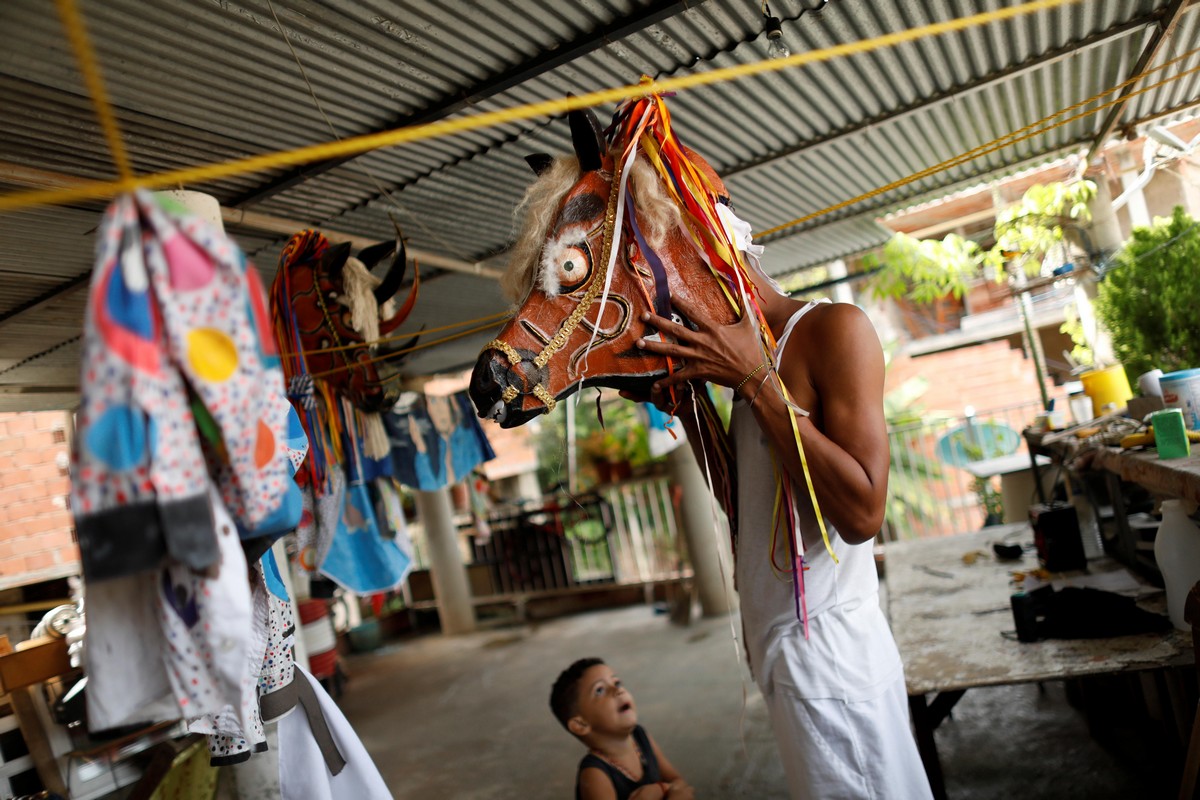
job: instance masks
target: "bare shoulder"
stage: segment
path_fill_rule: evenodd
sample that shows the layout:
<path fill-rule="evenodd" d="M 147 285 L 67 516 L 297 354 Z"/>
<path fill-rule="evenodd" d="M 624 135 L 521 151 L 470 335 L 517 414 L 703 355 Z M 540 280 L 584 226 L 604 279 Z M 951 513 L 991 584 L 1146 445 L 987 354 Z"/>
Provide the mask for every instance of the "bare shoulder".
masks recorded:
<path fill-rule="evenodd" d="M 864 336 L 878 345 L 878 338 L 873 323 L 862 309 L 852 303 L 823 303 L 814 307 L 807 316 L 812 319 L 809 328 L 809 337 L 824 344 L 834 344 L 838 341 L 849 337 L 856 339 Z"/>

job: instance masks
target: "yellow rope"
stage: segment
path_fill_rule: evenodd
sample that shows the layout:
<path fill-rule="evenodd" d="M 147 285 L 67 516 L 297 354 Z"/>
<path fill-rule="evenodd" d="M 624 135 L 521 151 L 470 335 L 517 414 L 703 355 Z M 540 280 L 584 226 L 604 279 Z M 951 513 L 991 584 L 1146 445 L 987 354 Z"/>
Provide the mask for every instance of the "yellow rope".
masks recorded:
<path fill-rule="evenodd" d="M 107 142 L 120 179 L 116 191 L 126 191 L 136 183 L 120 130 L 107 95 L 101 71 L 88 38 L 85 25 L 74 0 L 56 0 L 59 16 L 77 60 L 78 65 L 92 99 L 94 108 Z"/>
<path fill-rule="evenodd" d="M 413 352 L 446 343 L 463 337 L 493 329 L 495 324 L 485 324 L 437 339 L 420 343 L 410 347 L 402 348 L 362 361 L 357 361 L 341 366 L 320 372 L 311 373 L 312 378 L 323 378 L 363 366 L 389 360 L 399 355 Z"/>
<path fill-rule="evenodd" d="M 416 336 L 425 336 L 430 334 L 474 324 L 489 322 L 498 322 L 509 316 L 509 311 L 489 315 L 446 325 L 401 334 L 397 334 L 368 341 L 300 351 L 305 356 L 323 353 L 354 349 L 359 347 L 376 345 L 389 342 L 410 339 Z M 406 350 L 390 351 L 392 355 L 398 352 L 406 352 Z"/>
<path fill-rule="evenodd" d="M 1080 113 L 1038 130 L 1031 130 L 1054 118 L 1096 101 L 1100 98 L 1119 91 L 1151 74 L 1200 52 L 1200 48 L 1195 48 L 1155 68 L 1141 73 L 1123 82 L 1008 134 L 980 145 L 952 158 L 867 192 L 758 233 L 754 238 L 761 238 L 857 203 L 931 175 L 1049 131 L 1093 114 L 1198 71 L 1200 67 L 1194 67 L 1158 82 L 1118 97 L 1093 109 Z"/>
<path fill-rule="evenodd" d="M 931 24 L 860 41 L 795 54 L 784 59 L 769 59 L 661 80 L 605 89 L 573 97 L 559 98 L 488 112 L 260 155 L 146 175 L 123 181 L 87 181 L 71 187 L 11 193 L 0 197 L 0 212 L 36 206 L 110 197 L 116 193 L 136 188 L 158 189 L 179 184 L 193 184 L 243 174 L 296 166 L 316 161 L 353 156 L 379 148 L 470 131 L 536 117 L 550 116 L 611 102 L 673 92 L 867 52 L 1068 5 L 1082 0 L 1033 0 L 1028 3 Z M 111 115 L 103 90 L 91 94 L 100 119 Z M 100 77 L 94 65 L 84 65 L 89 85 Z M 78 52 L 80 43 L 72 41 Z"/>

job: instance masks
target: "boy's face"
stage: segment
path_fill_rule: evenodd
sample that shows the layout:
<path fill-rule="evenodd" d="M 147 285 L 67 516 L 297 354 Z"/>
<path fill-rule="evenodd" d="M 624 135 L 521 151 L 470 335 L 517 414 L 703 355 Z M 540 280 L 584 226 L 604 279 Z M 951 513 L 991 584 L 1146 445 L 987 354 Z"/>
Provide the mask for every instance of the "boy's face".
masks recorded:
<path fill-rule="evenodd" d="M 589 668 L 582 677 L 579 684 L 579 709 L 577 715 L 571 719 L 568 728 L 581 737 L 592 733 L 627 735 L 637 725 L 637 713 L 633 697 L 622 685 L 620 680 L 608 665 L 600 664 Z"/>

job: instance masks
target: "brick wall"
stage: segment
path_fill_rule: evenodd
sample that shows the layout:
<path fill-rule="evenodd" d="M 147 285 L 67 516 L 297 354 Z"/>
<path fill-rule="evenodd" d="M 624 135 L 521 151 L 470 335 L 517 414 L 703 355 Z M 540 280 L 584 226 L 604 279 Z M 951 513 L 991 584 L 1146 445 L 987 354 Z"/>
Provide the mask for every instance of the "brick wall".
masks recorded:
<path fill-rule="evenodd" d="M 68 471 L 67 416 L 64 412 L 0 413 L 0 588 L 27 584 L 78 573 L 79 555 L 73 533 L 73 521 L 67 503 L 69 487 Z"/>
<path fill-rule="evenodd" d="M 898 387 L 911 377 L 919 376 L 929 380 L 929 388 L 916 404 L 926 412 L 942 411 L 954 416 L 961 415 L 967 405 L 973 406 L 979 413 L 1041 400 L 1032 361 L 1002 339 L 957 349 L 915 357 L 897 356 L 889 366 L 885 387 L 889 391 Z M 1060 403 L 1065 403 L 1066 390 L 1048 384 L 1048 393 Z M 1023 424 L 1031 423 L 1039 408 L 1026 412 Z"/>

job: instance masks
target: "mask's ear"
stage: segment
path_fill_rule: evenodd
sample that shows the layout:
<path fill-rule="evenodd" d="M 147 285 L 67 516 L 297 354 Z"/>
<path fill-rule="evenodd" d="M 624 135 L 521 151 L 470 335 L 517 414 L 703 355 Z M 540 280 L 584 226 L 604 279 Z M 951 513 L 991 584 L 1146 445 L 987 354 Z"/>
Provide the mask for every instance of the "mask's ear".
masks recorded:
<path fill-rule="evenodd" d="M 541 176 L 553 164 L 553 157 L 545 153 L 535 153 L 524 156 L 525 160 L 537 176 Z"/>
<path fill-rule="evenodd" d="M 590 108 L 568 112 L 568 116 L 574 149 L 583 172 L 599 170 L 602 165 L 602 157 L 605 149 L 602 128 L 594 113 Z"/>
<path fill-rule="evenodd" d="M 568 730 L 575 735 L 581 737 L 587 735 L 590 731 L 591 727 L 589 723 L 580 716 L 575 716 L 570 719 L 567 724 Z"/>

